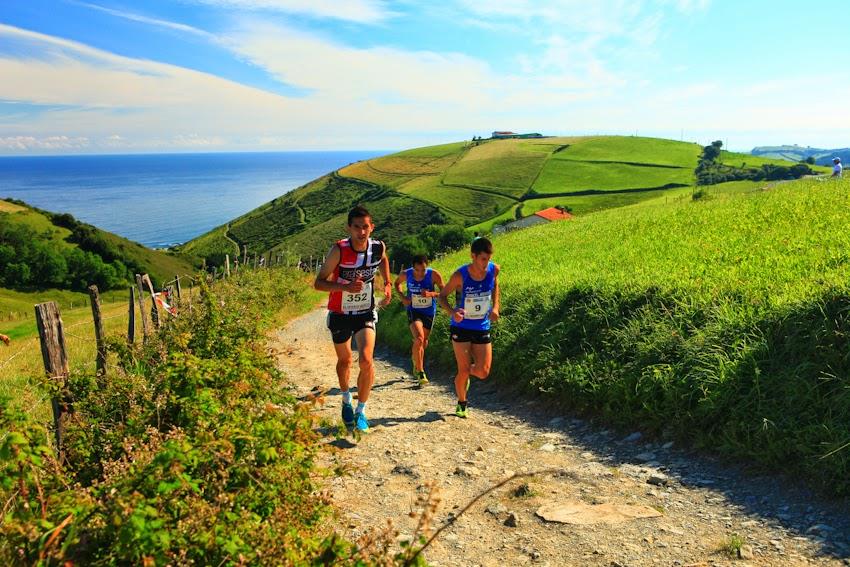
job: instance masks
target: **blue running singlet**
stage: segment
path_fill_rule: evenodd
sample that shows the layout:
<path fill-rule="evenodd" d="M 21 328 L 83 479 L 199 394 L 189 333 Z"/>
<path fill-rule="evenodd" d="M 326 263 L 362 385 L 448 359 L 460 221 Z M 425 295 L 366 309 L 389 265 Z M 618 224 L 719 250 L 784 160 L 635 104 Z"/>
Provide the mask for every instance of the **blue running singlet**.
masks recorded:
<path fill-rule="evenodd" d="M 480 281 L 473 279 L 469 274 L 469 265 L 465 265 L 458 270 L 462 277 L 462 287 L 457 294 L 456 308 L 463 308 L 465 312 L 464 319 L 459 323 L 452 321 L 452 326 L 470 330 L 485 331 L 490 329 L 490 321 L 489 317 L 492 307 L 492 296 L 495 285 L 495 263 L 489 262 L 484 279 Z"/>
<path fill-rule="evenodd" d="M 435 316 L 437 307 L 435 298 L 422 296 L 422 291 L 434 291 L 433 276 L 432 268 L 426 268 L 425 275 L 422 281 L 414 279 L 414 271 L 412 267 L 405 270 L 406 278 L 407 298 L 411 300 L 411 305 L 406 308 L 410 312 L 414 312 L 423 314 L 433 318 Z"/>

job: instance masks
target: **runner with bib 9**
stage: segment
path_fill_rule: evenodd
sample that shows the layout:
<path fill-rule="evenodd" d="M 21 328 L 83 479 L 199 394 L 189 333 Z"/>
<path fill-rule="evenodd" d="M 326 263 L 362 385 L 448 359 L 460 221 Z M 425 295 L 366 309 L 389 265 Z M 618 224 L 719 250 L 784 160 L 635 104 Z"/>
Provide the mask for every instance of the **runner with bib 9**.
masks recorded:
<path fill-rule="evenodd" d="M 450 331 L 457 367 L 455 387 L 458 399 L 455 414 L 463 419 L 467 417 L 467 395 L 471 378 L 483 380 L 489 376 L 492 360 L 492 349 L 490 333 L 491 323 L 499 319 L 500 296 L 498 278 L 500 267 L 492 262 L 493 246 L 489 239 L 481 237 L 474 240 L 471 245 L 471 263 L 456 270 L 439 295 L 440 306 L 452 316 Z M 451 293 L 457 294 L 455 304 L 451 305 L 448 298 Z"/>
<path fill-rule="evenodd" d="M 384 283 L 384 297 L 380 304 L 381 307 L 388 305 L 392 298 L 389 263 L 386 253 L 386 245 L 381 241 L 370 238 L 374 228 L 370 213 L 363 206 L 356 206 L 349 212 L 347 229 L 350 237 L 338 241 L 329 250 L 314 283 L 315 289 L 329 292 L 327 325 L 331 333 L 337 357 L 336 371 L 343 399 L 342 408 L 342 419 L 347 427 L 353 427 L 362 432 L 368 431 L 369 425 L 364 413 L 374 380 L 374 365 L 375 325 L 378 319 L 374 294 L 375 275 L 379 271 Z M 357 382 L 358 404 L 355 411 L 349 389 L 350 368 L 352 360 L 351 337 L 356 339 L 359 356 L 359 373 Z"/>

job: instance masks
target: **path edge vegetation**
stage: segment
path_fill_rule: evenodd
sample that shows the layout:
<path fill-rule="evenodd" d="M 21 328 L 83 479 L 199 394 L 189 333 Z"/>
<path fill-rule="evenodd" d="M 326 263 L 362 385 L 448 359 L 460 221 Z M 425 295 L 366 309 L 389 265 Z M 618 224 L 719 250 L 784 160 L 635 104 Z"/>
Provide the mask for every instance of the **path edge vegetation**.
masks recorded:
<path fill-rule="evenodd" d="M 664 440 L 674 440 L 762 471 L 788 473 L 829 495 L 850 496 L 850 278 L 846 268 L 847 242 L 838 229 L 825 234 L 824 223 L 838 223 L 847 208 L 846 184 L 802 181 L 757 194 L 731 196 L 726 210 L 722 194 L 708 204 L 687 200 L 672 206 L 684 207 L 676 218 L 694 219 L 695 246 L 706 249 L 716 244 L 700 227 L 716 225 L 722 212 L 741 207 L 759 218 L 725 228 L 717 250 L 724 263 L 765 262 L 760 268 L 770 275 L 794 249 L 794 269 L 805 269 L 800 285 L 782 281 L 806 292 L 793 301 L 777 300 L 773 292 L 737 280 L 677 286 L 674 275 L 702 270 L 701 266 L 667 264 L 642 248 L 630 258 L 609 257 L 606 270 L 623 274 L 639 268 L 629 262 L 662 263 L 669 270 L 665 279 L 648 268 L 654 278 L 589 276 L 580 281 L 561 281 L 562 274 L 533 279 L 519 273 L 527 263 L 546 269 L 537 256 L 553 259 L 553 245 L 572 257 L 586 257 L 571 245 L 608 249 L 615 239 L 630 238 L 617 227 L 658 223 L 661 227 L 646 248 L 667 255 L 683 243 L 663 240 L 669 219 L 649 221 L 663 209 L 642 212 L 637 206 L 609 212 L 597 220 L 589 217 L 583 222 L 600 224 L 599 230 L 583 232 L 574 221 L 557 226 L 538 227 L 494 239 L 495 261 L 503 264 L 501 319 L 493 328 L 494 362 L 490 378 L 577 415 L 592 418 L 626 433 L 639 430 Z M 410 341 L 405 312 L 397 303 L 380 314 L 378 336 L 386 346 L 408 353 Z M 437 316 L 425 362 L 453 371 L 454 361 L 445 313 Z M 782 233 L 758 239 L 742 238 L 760 222 L 771 223 L 783 213 L 790 240 Z M 433 264 L 447 279 L 453 269 L 470 260 L 466 249 Z M 778 253 L 747 259 L 745 250 L 773 249 Z M 798 234 L 814 252 L 806 255 L 792 236 Z M 735 269 L 715 263 L 710 269 L 732 274 Z M 796 225 L 800 206 L 812 211 Z M 575 238 L 564 241 L 567 231 L 578 230 Z M 516 250 L 512 261 L 506 259 L 511 245 Z"/>
<path fill-rule="evenodd" d="M 281 322 L 281 311 L 291 317 L 315 307 L 315 299 L 301 271 L 282 268 L 242 272 L 230 279 L 202 287 L 190 310 L 187 305 L 143 346 L 129 347 L 124 337 L 112 337 L 109 344 L 110 370 L 105 376 L 74 372 L 61 395 L 70 409 L 64 440 L 66 462 L 56 462 L 49 429 L 0 398 L 0 564 L 54 565 L 177 564 L 236 565 L 261 564 L 296 565 L 369 565 L 377 563 L 390 546 L 364 550 L 338 536 L 329 525 L 330 503 L 321 486 L 323 476 L 333 473 L 316 465 L 320 444 L 310 404 L 295 400 L 266 343 L 266 332 Z"/>

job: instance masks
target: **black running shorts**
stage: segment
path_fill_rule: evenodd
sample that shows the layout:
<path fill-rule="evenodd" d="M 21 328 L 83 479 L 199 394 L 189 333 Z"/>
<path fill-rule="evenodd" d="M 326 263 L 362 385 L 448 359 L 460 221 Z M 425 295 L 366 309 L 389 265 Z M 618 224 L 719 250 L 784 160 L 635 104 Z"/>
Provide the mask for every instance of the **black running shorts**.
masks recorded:
<path fill-rule="evenodd" d="M 362 330 L 367 328 L 375 330 L 375 325 L 377 318 L 374 312 L 356 315 L 349 315 L 329 312 L 327 319 L 327 326 L 331 332 L 333 342 L 337 344 L 347 343 L 353 335 Z"/>
<path fill-rule="evenodd" d="M 470 330 L 454 326 L 450 326 L 450 334 L 453 342 L 464 343 L 470 342 L 474 344 L 491 344 L 490 330 Z"/>
<path fill-rule="evenodd" d="M 434 318 L 423 313 L 411 310 L 407 311 L 408 320 L 410 324 L 414 323 L 416 321 L 422 322 L 424 328 L 428 330 L 432 330 Z"/>

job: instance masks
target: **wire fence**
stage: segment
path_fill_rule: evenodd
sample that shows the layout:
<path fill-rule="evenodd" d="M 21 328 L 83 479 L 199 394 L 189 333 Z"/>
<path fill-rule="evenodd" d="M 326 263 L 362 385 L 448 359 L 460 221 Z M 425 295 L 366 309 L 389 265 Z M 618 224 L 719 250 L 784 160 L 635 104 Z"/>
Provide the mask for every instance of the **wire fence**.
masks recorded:
<path fill-rule="evenodd" d="M 134 286 L 129 288 L 133 293 L 128 302 L 114 301 L 107 302 L 110 311 L 123 306 L 122 312 L 100 317 L 100 325 L 107 321 L 120 318 L 130 322 L 130 310 L 141 309 L 142 301 L 136 301 L 143 295 L 148 295 L 149 303 L 145 303 L 146 310 L 150 310 L 152 315 L 162 307 L 156 299 L 161 293 L 176 288 L 177 296 L 181 295 L 181 284 L 188 284 L 189 290 L 182 290 L 183 300 L 187 299 L 190 308 L 194 286 L 204 278 L 208 281 L 225 278 L 231 274 L 228 266 L 223 266 L 220 271 L 217 267 L 201 276 L 187 274 L 177 275 L 172 279 L 161 284 L 158 293 L 148 279 L 146 289 L 138 289 Z M 82 345 L 94 343 L 96 339 L 95 323 L 92 318 L 84 316 L 81 320 L 68 325 L 62 325 L 62 334 L 67 338 L 73 339 L 78 342 L 73 345 L 62 345 L 62 349 L 69 349 L 77 354 Z M 0 370 L 6 375 L 13 362 L 26 353 L 31 355 L 41 340 L 44 349 L 44 337 L 33 336 L 11 341 L 15 352 L 0 362 Z M 31 387 L 32 383 L 27 380 L 29 388 L 20 390 L 20 398 L 39 398 L 28 406 L 24 413 L 30 415 L 43 408 L 42 404 L 52 395 Z M 241 264 L 241 269 L 264 269 L 274 266 L 290 265 L 279 260 L 283 257 L 278 255 L 277 262 L 273 262 L 270 255 L 268 261 L 260 262 L 255 254 L 253 267 L 250 261 L 246 261 Z M 74 370 L 87 369 L 98 365 L 93 355 L 87 360 L 81 360 L 66 350 L 65 355 L 67 361 L 74 357 L 73 366 Z M 91 305 L 90 301 L 79 299 L 65 304 L 70 309 Z M 90 326 L 93 334 L 86 336 L 70 331 L 86 325 Z M 133 334 L 136 334 L 135 329 L 145 324 L 145 317 L 139 318 L 134 317 Z M 38 371 L 29 368 L 23 371 L 19 370 L 19 374 L 35 375 Z M 232 265 L 235 272 L 239 271 L 239 261 L 234 258 Z M 37 315 L 24 315 L 27 320 L 35 320 Z M 22 364 L 35 364 L 32 360 Z M 10 316 L 16 313 L 10 310 Z M 157 324 L 153 324 L 153 333 Z M 319 267 L 317 261 L 315 269 Z"/>

